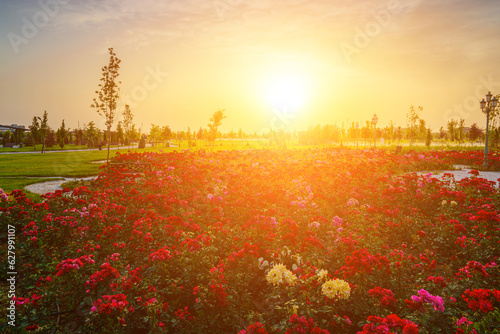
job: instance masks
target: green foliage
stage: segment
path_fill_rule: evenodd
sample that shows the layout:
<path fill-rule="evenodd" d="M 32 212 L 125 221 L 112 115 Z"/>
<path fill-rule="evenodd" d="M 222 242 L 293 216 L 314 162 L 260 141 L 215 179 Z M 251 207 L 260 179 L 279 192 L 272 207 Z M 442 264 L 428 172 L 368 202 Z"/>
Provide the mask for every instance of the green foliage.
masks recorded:
<path fill-rule="evenodd" d="M 63 149 L 65 145 L 65 141 L 68 135 L 68 129 L 66 129 L 64 120 L 63 118 L 60 128 L 56 131 L 58 145 L 59 145 L 61 149 Z"/>
<path fill-rule="evenodd" d="M 224 110 L 219 110 L 214 113 L 210 119 L 210 123 L 208 123 L 208 127 L 209 129 L 208 133 L 208 137 L 207 139 L 213 143 L 216 140 L 219 126 L 222 124 L 222 120 L 227 117 L 224 114 Z"/>
<path fill-rule="evenodd" d="M 427 129 L 426 140 L 425 145 L 426 143 L 427 148 L 429 148 L 431 144 L 432 140 L 432 134 L 430 129 L 431 128 Z"/>
<path fill-rule="evenodd" d="M 142 136 L 139 142 L 138 147 L 138 148 L 143 149 L 141 148 L 145 148 L 146 144 L 146 141 L 144 136 Z"/>
<path fill-rule="evenodd" d="M 488 313 L 484 315 L 484 316 L 481 320 L 469 325 L 466 330 L 466 333 L 472 333 L 473 330 L 476 330 L 477 334 L 496 334 L 500 333 L 500 312 L 498 308 L 495 308 L 494 311 Z"/>

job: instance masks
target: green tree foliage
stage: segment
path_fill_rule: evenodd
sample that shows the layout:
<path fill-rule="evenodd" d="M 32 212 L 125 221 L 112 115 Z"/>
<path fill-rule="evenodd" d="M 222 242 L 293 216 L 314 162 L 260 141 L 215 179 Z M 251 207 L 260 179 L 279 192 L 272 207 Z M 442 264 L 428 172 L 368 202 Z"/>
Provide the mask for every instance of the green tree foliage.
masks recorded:
<path fill-rule="evenodd" d="M 417 111 L 413 105 L 410 105 L 410 110 L 407 114 L 408 134 L 409 139 L 410 137 L 410 145 L 412 144 L 414 139 L 416 135 L 417 127 L 417 123 L 419 119 L 419 117 L 418 113 L 423 111 L 423 107 L 419 106 Z M 424 126 L 425 128 L 425 124 L 424 122 Z"/>
<path fill-rule="evenodd" d="M 53 130 L 49 127 L 46 132 L 45 145 L 48 147 L 53 147 L 55 144 L 56 146 L 56 134 L 54 130 Z"/>
<path fill-rule="evenodd" d="M 124 137 L 124 133 L 121 120 L 119 121 L 117 125 L 116 134 L 116 141 L 121 144 L 122 142 L 123 144 Z"/>
<path fill-rule="evenodd" d="M 430 147 L 432 140 L 432 133 L 430 128 L 428 128 L 427 131 L 426 136 L 426 140 L 425 142 L 427 147 L 430 148 Z"/>
<path fill-rule="evenodd" d="M 172 132 L 169 126 L 163 126 L 161 132 L 161 137 L 162 141 L 166 142 L 169 141 L 172 135 Z"/>
<path fill-rule="evenodd" d="M 65 144 L 65 141 L 68 135 L 69 131 L 69 129 L 66 129 L 64 119 L 62 121 L 61 127 L 57 130 L 56 134 L 57 138 L 57 142 L 61 149 L 64 148 Z"/>
<path fill-rule="evenodd" d="M 4 145 L 8 143 L 10 143 L 10 142 L 12 135 L 11 131 L 9 130 L 5 131 L 4 131 L 2 135 L 2 144 Z"/>
<path fill-rule="evenodd" d="M 448 120 L 447 126 L 449 138 L 451 141 L 455 141 L 456 137 L 457 124 L 458 124 L 456 120 L 452 119 L 449 122 Z"/>
<path fill-rule="evenodd" d="M 145 148 L 146 144 L 145 136 L 143 136 L 145 135 L 141 136 L 141 138 L 139 142 L 138 148 Z"/>
<path fill-rule="evenodd" d="M 86 139 L 86 143 L 88 148 L 90 148 L 95 147 L 98 143 L 98 130 L 95 126 L 94 122 L 92 121 L 85 126 L 84 132 L 84 136 Z"/>
<path fill-rule="evenodd" d="M 161 129 L 159 125 L 157 125 L 151 124 L 151 129 L 149 135 L 149 140 L 152 144 L 154 147 L 159 140 L 160 140 L 161 134 Z"/>
<path fill-rule="evenodd" d="M 33 150 L 36 150 L 36 145 L 40 136 L 40 125 L 36 116 L 34 116 L 32 120 L 32 124 L 29 127 L 29 128 L 31 135 L 32 140 Z"/>
<path fill-rule="evenodd" d="M 426 141 L 427 132 L 426 123 L 424 119 L 419 118 L 418 123 L 418 139 L 424 140 L 425 139 Z"/>
<path fill-rule="evenodd" d="M 464 119 L 460 119 L 460 121 L 458 123 L 457 135 L 457 139 L 461 144 L 464 140 L 464 129 L 465 121 Z"/>
<path fill-rule="evenodd" d="M 200 140 L 204 139 L 204 132 L 201 126 L 197 133 L 196 137 L 199 141 Z"/>
<path fill-rule="evenodd" d="M 473 123 L 469 131 L 469 140 L 472 142 L 474 142 L 482 137 L 483 133 L 483 131 L 478 127 L 477 123 Z"/>
<path fill-rule="evenodd" d="M 132 132 L 133 128 L 133 115 L 130 109 L 129 105 L 125 105 L 125 109 L 123 112 L 123 127 L 124 131 L 125 143 L 128 144 L 130 140 L 134 137 Z"/>
<path fill-rule="evenodd" d="M 227 117 L 223 114 L 225 110 L 219 110 L 214 113 L 210 119 L 210 123 L 208 123 L 209 132 L 208 134 L 208 138 L 212 143 L 212 147 L 217 137 L 218 131 L 219 126 L 222 124 L 222 120 Z"/>
<path fill-rule="evenodd" d="M 49 128 L 48 123 L 48 114 L 46 110 L 45 109 L 43 116 L 43 118 L 39 119 L 41 123 L 40 122 L 40 126 L 39 131 L 42 144 L 42 148 L 41 153 L 45 153 L 46 136 L 48 132 Z"/>

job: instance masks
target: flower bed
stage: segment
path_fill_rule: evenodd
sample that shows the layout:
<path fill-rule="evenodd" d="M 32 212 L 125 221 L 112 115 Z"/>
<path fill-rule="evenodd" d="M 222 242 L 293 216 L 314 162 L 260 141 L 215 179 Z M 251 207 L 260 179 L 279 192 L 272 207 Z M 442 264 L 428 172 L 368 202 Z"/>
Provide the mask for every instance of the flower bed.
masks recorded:
<path fill-rule="evenodd" d="M 500 193 L 495 184 L 472 173 L 470 178 L 457 182 L 448 174 L 441 181 L 430 174 L 420 175 L 413 171 L 448 169 L 454 164 L 479 164 L 481 157 L 477 152 L 431 152 L 394 155 L 381 150 L 311 149 L 274 151 L 258 150 L 207 153 L 131 154 L 118 156 L 114 162 L 150 163 L 153 170 L 139 173 L 127 170 L 125 165 L 112 165 L 104 168 L 95 182 L 96 191 L 84 187 L 47 194 L 43 203 L 32 203 L 20 190 L 1 197 L 0 221 L 16 227 L 17 305 L 17 325 L 24 330 L 95 333 L 470 333 L 473 325 L 488 332 L 498 327 L 500 298 L 498 256 L 500 248 Z M 490 163 L 499 165 L 498 155 L 493 153 Z"/>

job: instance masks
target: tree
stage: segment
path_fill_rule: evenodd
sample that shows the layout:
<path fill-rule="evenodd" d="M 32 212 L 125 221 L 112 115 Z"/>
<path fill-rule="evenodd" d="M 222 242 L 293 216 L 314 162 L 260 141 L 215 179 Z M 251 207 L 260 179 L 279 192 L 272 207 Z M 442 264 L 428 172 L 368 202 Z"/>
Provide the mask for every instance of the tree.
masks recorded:
<path fill-rule="evenodd" d="M 457 121 L 453 119 L 452 119 L 447 123 L 448 133 L 450 137 L 450 140 L 453 141 L 455 140 L 456 136 L 455 132 L 456 132 Z"/>
<path fill-rule="evenodd" d="M 122 82 L 117 82 L 117 78 L 119 75 L 118 71 L 121 60 L 117 58 L 115 53 L 113 52 L 113 48 L 109 48 L 110 59 L 108 65 L 102 68 L 102 78 L 100 79 L 99 90 L 94 92 L 99 96 L 94 99 L 94 103 L 90 106 L 96 109 L 99 115 L 105 118 L 106 122 L 108 151 L 107 154 L 107 161 L 109 164 L 109 159 L 111 139 L 111 130 L 116 114 L 116 108 L 119 97 L 119 84 Z"/>
<path fill-rule="evenodd" d="M 425 120 L 419 118 L 418 123 L 419 121 L 418 128 L 418 137 L 423 140 L 425 138 L 426 140 L 427 132 L 428 132 L 426 128 L 426 124 Z"/>
<path fill-rule="evenodd" d="M 163 126 L 161 132 L 161 137 L 162 141 L 167 142 L 169 141 L 172 135 L 172 132 L 169 126 Z"/>
<path fill-rule="evenodd" d="M 210 123 L 208 123 L 208 127 L 209 129 L 208 134 L 208 138 L 212 143 L 212 147 L 217 137 L 219 125 L 220 126 L 222 122 L 222 120 L 227 117 L 223 114 L 225 110 L 219 110 L 214 113 L 210 119 Z"/>
<path fill-rule="evenodd" d="M 133 123 L 133 115 L 130 109 L 129 105 L 125 105 L 125 109 L 123 112 L 123 126 L 124 132 L 125 142 L 127 145 L 132 137 L 133 137 L 131 131 L 132 133 Z"/>
<path fill-rule="evenodd" d="M 132 124 L 132 126 L 129 133 L 129 138 L 132 140 L 139 140 L 140 136 L 140 134 L 138 130 L 136 129 L 135 124 Z"/>
<path fill-rule="evenodd" d="M 465 120 L 461 118 L 458 124 L 458 131 L 457 138 L 460 144 L 461 142 L 462 144 L 464 137 L 464 128 Z"/>
<path fill-rule="evenodd" d="M 122 144 L 123 143 L 124 133 L 121 120 L 119 121 L 117 125 L 116 134 L 116 138 L 118 143 Z"/>
<path fill-rule="evenodd" d="M 370 121 L 368 120 L 367 120 L 364 127 L 361 130 L 361 135 L 365 142 L 365 147 L 367 144 L 367 140 L 370 140 L 373 136 L 371 129 L 372 126 Z"/>
<path fill-rule="evenodd" d="M 2 135 L 2 144 L 4 145 L 10 142 L 10 137 L 11 139 L 12 134 L 10 130 L 6 130 L 8 131 L 4 131 Z"/>
<path fill-rule="evenodd" d="M 46 141 L 45 145 L 48 147 L 52 147 L 56 144 L 56 140 L 55 131 L 54 131 L 49 127 L 46 132 L 46 137 L 45 141 Z"/>
<path fill-rule="evenodd" d="M 398 145 L 403 137 L 403 131 L 401 127 L 402 126 L 398 126 L 395 130 L 394 137 L 394 139 L 397 139 L 398 143 Z"/>
<path fill-rule="evenodd" d="M 70 130 L 65 128 L 65 123 L 63 118 L 61 126 L 57 131 L 56 133 L 57 137 L 57 142 L 61 149 L 63 149 L 65 144 L 65 140 L 68 134 L 68 130 Z"/>
<path fill-rule="evenodd" d="M 419 119 L 418 112 L 421 112 L 423 109 L 423 107 L 419 106 L 417 111 L 413 105 L 410 105 L 410 110 L 407 115 L 408 128 L 410 140 L 410 145 L 412 145 L 416 129 L 415 129 L 417 122 Z"/>
<path fill-rule="evenodd" d="M 439 138 L 442 139 L 446 137 L 446 132 L 442 126 L 441 126 L 439 130 Z"/>
<path fill-rule="evenodd" d="M 425 142 L 427 147 L 429 148 L 431 144 L 432 140 L 432 133 L 429 127 L 427 130 L 426 138 L 426 142 Z"/>
<path fill-rule="evenodd" d="M 29 127 L 33 144 L 33 150 L 36 150 L 36 145 L 38 137 L 39 139 L 40 133 L 40 125 L 36 116 L 34 116 L 32 122 L 32 123 Z"/>
<path fill-rule="evenodd" d="M 470 129 L 469 132 L 469 140 L 472 142 L 474 142 L 483 136 L 483 132 L 478 126 L 475 122 L 474 124 L 472 124 Z"/>
<path fill-rule="evenodd" d="M 197 133 L 196 137 L 198 140 L 202 140 L 203 139 L 203 135 L 204 133 L 202 128 L 201 126 Z"/>
<path fill-rule="evenodd" d="M 142 135 L 139 142 L 138 147 L 139 148 L 145 148 L 146 144 L 145 137 L 145 135 Z"/>
<path fill-rule="evenodd" d="M 97 145 L 97 140 L 98 131 L 93 121 L 92 121 L 87 124 L 87 126 L 84 125 L 84 135 L 86 139 L 87 144 L 86 142 L 88 148 L 96 147 L 95 146 L 96 143 Z"/>
<path fill-rule="evenodd" d="M 45 141 L 46 133 L 48 129 L 48 114 L 46 110 L 45 110 L 43 115 L 43 119 L 39 117 L 36 117 L 41 121 L 39 131 L 41 137 L 42 147 L 41 153 L 45 153 Z"/>
<path fill-rule="evenodd" d="M 81 129 L 77 129 L 79 130 L 76 130 L 75 135 L 75 139 L 76 145 L 80 145 L 83 144 L 83 137 L 84 139 L 83 131 Z"/>
<path fill-rule="evenodd" d="M 161 129 L 159 125 L 157 125 L 151 124 L 151 129 L 149 135 L 150 139 L 150 143 L 152 140 L 152 146 L 155 146 L 157 142 L 160 139 L 161 135 Z"/>

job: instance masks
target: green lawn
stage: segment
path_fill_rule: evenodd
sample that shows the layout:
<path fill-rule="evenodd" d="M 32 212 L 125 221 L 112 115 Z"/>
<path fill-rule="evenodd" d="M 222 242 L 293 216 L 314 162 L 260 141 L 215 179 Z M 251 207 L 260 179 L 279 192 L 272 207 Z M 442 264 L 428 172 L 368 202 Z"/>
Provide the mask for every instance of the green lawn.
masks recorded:
<path fill-rule="evenodd" d="M 77 150 L 83 150 L 88 149 L 86 145 L 80 145 L 68 144 L 70 145 L 65 145 L 63 149 L 61 149 L 59 145 L 55 145 L 51 147 L 45 147 L 46 152 L 47 151 L 56 151 Z M 0 152 L 28 152 L 35 151 L 40 152 L 42 147 L 43 146 L 39 143 L 34 151 L 33 146 L 24 146 L 21 148 L 8 148 L 0 147 Z"/>
<path fill-rule="evenodd" d="M 15 177 L 0 177 L 0 187 L 3 191 L 8 193 L 14 190 L 19 189 L 24 191 L 28 197 L 35 201 L 39 201 L 41 197 L 37 194 L 24 190 L 24 186 L 25 187 L 32 184 L 53 180 L 55 179 L 51 178 L 52 179 L 44 178 L 37 178 Z"/>
<path fill-rule="evenodd" d="M 104 148 L 103 150 L 83 150 L 76 152 L 68 152 L 64 150 L 59 152 L 43 154 L 39 153 L 21 154 L 0 154 L 0 187 L 7 192 L 17 189 L 21 189 L 30 184 L 47 181 L 46 177 L 83 177 L 97 175 L 102 164 L 92 162 L 106 160 L 107 152 Z M 125 148 L 118 150 L 110 150 L 110 158 L 114 157 L 119 151 L 122 154 L 129 152 L 171 152 L 175 150 L 179 151 L 188 149 L 192 150 L 196 150 L 205 148 L 202 141 L 198 141 L 196 146 L 188 147 L 188 142 L 184 141 L 180 143 L 180 147 L 166 147 L 162 144 L 155 147 L 148 147 L 144 149 L 131 149 Z M 217 150 L 260 148 L 264 146 L 266 142 L 254 141 L 248 141 L 234 142 L 225 141 L 217 142 L 214 149 Z M 38 195 L 29 193 L 31 198 L 39 198 Z M 36 179 L 26 177 L 37 177 Z M 178 141 L 174 144 L 179 145 Z"/>

